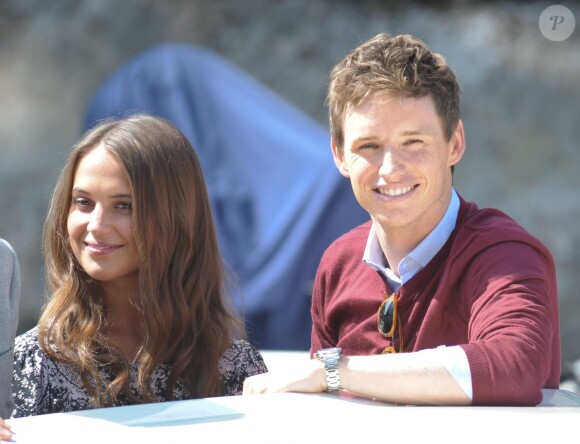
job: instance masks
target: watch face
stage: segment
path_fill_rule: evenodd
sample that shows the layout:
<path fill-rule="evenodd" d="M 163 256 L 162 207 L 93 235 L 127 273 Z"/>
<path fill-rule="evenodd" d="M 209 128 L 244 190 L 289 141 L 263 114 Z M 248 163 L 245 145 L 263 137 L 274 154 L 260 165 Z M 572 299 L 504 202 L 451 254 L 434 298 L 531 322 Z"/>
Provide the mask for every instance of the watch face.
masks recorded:
<path fill-rule="evenodd" d="M 334 348 L 327 348 L 319 350 L 315 353 L 315 357 L 321 359 L 328 357 L 340 357 L 342 354 L 342 350 L 339 346 Z"/>

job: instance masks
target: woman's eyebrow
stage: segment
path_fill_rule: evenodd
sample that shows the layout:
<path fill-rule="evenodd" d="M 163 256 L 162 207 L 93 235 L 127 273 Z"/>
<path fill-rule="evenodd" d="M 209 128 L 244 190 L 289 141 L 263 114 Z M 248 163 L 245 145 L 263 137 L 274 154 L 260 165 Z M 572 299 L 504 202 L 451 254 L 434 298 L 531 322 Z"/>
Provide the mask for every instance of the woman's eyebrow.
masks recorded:
<path fill-rule="evenodd" d="M 77 187 L 72 189 L 72 194 L 82 194 L 90 196 L 91 194 L 90 192 L 81 188 Z M 127 193 L 117 193 L 109 196 L 109 198 L 116 198 L 114 199 L 121 198 L 132 198 L 132 195 Z"/>

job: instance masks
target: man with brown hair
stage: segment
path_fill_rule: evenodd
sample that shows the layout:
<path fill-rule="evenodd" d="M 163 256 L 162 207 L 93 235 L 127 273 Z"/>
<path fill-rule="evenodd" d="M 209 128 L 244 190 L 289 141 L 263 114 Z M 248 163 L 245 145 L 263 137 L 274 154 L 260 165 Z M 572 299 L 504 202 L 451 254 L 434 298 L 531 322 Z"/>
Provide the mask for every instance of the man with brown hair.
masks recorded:
<path fill-rule="evenodd" d="M 312 358 L 299 374 L 268 373 L 247 379 L 244 393 L 280 391 L 312 392 L 341 389 L 395 403 L 422 404 L 533 405 L 542 401 L 542 388 L 558 388 L 560 371 L 560 342 L 555 267 L 550 251 L 509 217 L 496 209 L 482 209 L 460 197 L 453 187 L 453 169 L 464 154 L 466 143 L 460 112 L 460 89 L 454 73 L 441 55 L 432 52 L 422 41 L 407 35 L 391 37 L 382 33 L 351 51 L 331 72 L 328 97 L 332 153 L 339 172 L 349 179 L 359 204 L 370 214 L 371 220 L 337 239 L 324 253 L 317 272 L 312 305 Z"/>

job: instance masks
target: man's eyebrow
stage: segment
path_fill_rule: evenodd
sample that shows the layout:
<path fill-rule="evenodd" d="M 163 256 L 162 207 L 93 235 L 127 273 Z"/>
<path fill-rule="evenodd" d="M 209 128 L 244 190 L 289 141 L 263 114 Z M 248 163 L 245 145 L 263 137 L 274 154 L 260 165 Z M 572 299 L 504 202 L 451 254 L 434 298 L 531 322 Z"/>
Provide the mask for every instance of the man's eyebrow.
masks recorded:
<path fill-rule="evenodd" d="M 356 143 L 363 142 L 371 140 L 375 140 L 377 138 L 374 136 L 360 136 L 362 137 L 358 137 L 352 140 L 353 143 Z"/>
<path fill-rule="evenodd" d="M 425 136 L 423 135 L 432 136 L 433 132 L 429 130 L 425 129 L 418 129 L 414 130 L 410 130 L 404 131 L 400 134 L 403 136 Z"/>
<path fill-rule="evenodd" d="M 413 129 L 411 130 L 405 130 L 398 134 L 399 137 L 414 137 L 418 136 L 425 137 L 435 137 L 434 131 L 427 129 Z M 361 136 L 356 138 L 351 141 L 351 145 L 355 145 L 370 141 L 373 141 L 377 139 L 377 137 L 373 135 L 368 136 Z"/>

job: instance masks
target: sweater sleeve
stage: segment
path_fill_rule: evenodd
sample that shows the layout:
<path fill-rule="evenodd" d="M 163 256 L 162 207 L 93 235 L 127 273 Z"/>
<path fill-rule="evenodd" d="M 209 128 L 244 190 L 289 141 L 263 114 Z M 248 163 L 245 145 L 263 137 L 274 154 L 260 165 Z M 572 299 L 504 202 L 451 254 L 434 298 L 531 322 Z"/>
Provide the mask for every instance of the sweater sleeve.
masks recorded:
<path fill-rule="evenodd" d="M 332 347 L 336 345 L 336 340 L 333 340 L 333 336 L 328 325 L 328 322 L 325 311 L 325 302 L 327 298 L 329 278 L 327 268 L 332 268 L 328 266 L 330 252 L 327 250 L 323 256 L 317 271 L 313 289 L 311 313 L 312 321 L 311 349 L 310 352 L 311 356 L 317 350 L 324 348 Z"/>
<path fill-rule="evenodd" d="M 542 400 L 541 388 L 557 388 L 560 363 L 553 358 L 559 356 L 559 328 L 555 269 L 550 255 L 529 244 L 518 242 L 504 242 L 489 247 L 474 258 L 463 279 L 462 291 L 469 294 L 471 303 L 468 330 L 469 343 L 462 346 L 468 358 L 472 379 L 474 404 L 536 405 Z"/>

